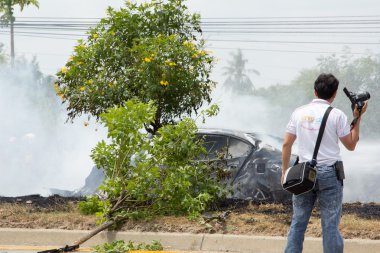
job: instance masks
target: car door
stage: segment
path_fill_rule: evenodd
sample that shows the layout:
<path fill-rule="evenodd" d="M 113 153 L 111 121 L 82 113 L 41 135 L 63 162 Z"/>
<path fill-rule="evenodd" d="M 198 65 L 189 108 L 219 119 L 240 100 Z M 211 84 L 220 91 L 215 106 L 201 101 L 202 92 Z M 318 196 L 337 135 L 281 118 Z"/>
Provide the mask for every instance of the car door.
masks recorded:
<path fill-rule="evenodd" d="M 203 139 L 203 145 L 207 151 L 206 155 L 201 157 L 200 160 L 207 161 L 210 167 L 213 171 L 215 176 L 219 180 L 228 181 L 231 176 L 228 170 L 226 158 L 227 154 L 227 146 L 228 136 L 221 135 L 217 134 L 205 134 L 203 133 L 198 135 L 199 137 Z"/>
<path fill-rule="evenodd" d="M 251 152 L 254 147 L 253 146 L 253 145 L 240 139 L 233 137 L 229 137 L 228 140 L 228 146 L 226 159 L 227 163 L 228 170 L 229 170 L 231 175 L 231 179 L 234 179 L 241 168 L 244 164 L 247 158 Z"/>
<path fill-rule="evenodd" d="M 207 154 L 206 159 L 211 160 L 216 160 L 225 159 L 227 152 L 227 142 L 228 138 L 227 136 L 219 135 L 208 134 L 204 134 L 200 136 L 202 137 L 204 141 L 204 147 L 206 148 Z"/>

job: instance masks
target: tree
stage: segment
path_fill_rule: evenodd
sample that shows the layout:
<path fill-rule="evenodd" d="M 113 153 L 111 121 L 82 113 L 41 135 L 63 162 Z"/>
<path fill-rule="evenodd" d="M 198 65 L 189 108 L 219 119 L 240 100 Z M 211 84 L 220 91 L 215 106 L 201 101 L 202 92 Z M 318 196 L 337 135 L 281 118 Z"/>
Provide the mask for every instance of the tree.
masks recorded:
<path fill-rule="evenodd" d="M 38 0 L 0 0 L 0 13 L 4 13 L 3 14 L 0 18 L 1 22 L 7 25 L 11 24 L 10 25 L 10 32 L 11 40 L 10 38 L 11 50 L 11 62 L 13 66 L 15 56 L 14 45 L 14 24 L 15 20 L 14 13 L 14 5 L 19 5 L 22 12 L 25 6 L 32 5 L 38 7 Z"/>
<path fill-rule="evenodd" d="M 365 120 L 361 121 L 363 136 L 372 137 L 377 137 L 378 122 L 380 121 L 380 114 L 378 110 L 380 93 L 380 55 L 369 54 L 365 56 L 354 58 L 348 49 L 344 49 L 344 53 L 340 57 L 334 54 L 317 58 L 318 62 L 317 66 L 309 69 L 305 69 L 300 72 L 296 79 L 292 81 L 290 85 L 284 85 L 272 86 L 266 89 L 260 89 L 256 94 L 269 100 L 273 105 L 277 105 L 282 108 L 281 112 L 275 119 L 277 125 L 285 125 L 289 118 L 290 113 L 297 107 L 306 103 L 314 98 L 313 90 L 314 81 L 320 73 L 331 73 L 335 75 L 340 82 L 338 93 L 333 105 L 342 110 L 348 115 L 349 119 L 352 119 L 351 103 L 342 90 L 344 86 L 350 91 L 354 92 L 367 91 L 371 94 L 370 105 L 366 113 Z"/>
<path fill-rule="evenodd" d="M 224 75 L 227 75 L 227 78 L 223 84 L 226 89 L 239 94 L 252 94 L 255 89 L 255 87 L 248 75 L 251 72 L 257 75 L 261 75 L 258 71 L 254 69 L 246 69 L 246 65 L 248 60 L 243 58 L 242 52 L 239 48 L 236 54 L 232 54 L 232 60 L 228 62 L 229 66 L 224 68 L 225 70 Z"/>
<path fill-rule="evenodd" d="M 2 63 L 6 62 L 6 56 L 3 51 L 4 44 L 0 43 L 0 64 L 4 64 Z"/>
<path fill-rule="evenodd" d="M 210 203 L 224 197 L 227 192 L 217 180 L 221 174 L 220 168 L 211 168 L 208 161 L 200 161 L 198 158 L 206 154 L 202 139 L 196 137 L 197 127 L 193 119 L 185 118 L 175 124 L 164 125 L 158 130 L 158 134 L 148 138 L 141 130 L 145 124 L 154 120 L 157 108 L 151 103 L 145 104 L 132 99 L 125 102 L 123 106 L 116 106 L 101 114 L 100 118 L 108 129 L 108 140 L 101 141 L 92 151 L 92 157 L 98 167 L 102 167 L 106 177 L 100 189 L 105 193 L 106 199 L 102 200 L 95 196 L 80 204 L 80 210 L 85 213 L 91 213 L 95 212 L 103 224 L 89 234 L 75 242 L 74 246 L 80 245 L 96 234 L 114 224 L 130 219 L 148 218 L 156 216 L 173 214 L 178 215 L 185 214 L 195 218 L 208 207 Z M 217 112 L 217 107 L 213 106 L 204 113 L 212 117 Z"/>
<path fill-rule="evenodd" d="M 89 31 L 89 35 L 86 41 L 80 41 L 72 56 L 63 69 L 57 74 L 58 78 L 57 85 L 58 93 L 68 105 L 68 115 L 71 120 L 80 115 L 86 113 L 98 118 L 102 112 L 115 105 L 121 105 L 129 99 L 136 98 L 143 102 L 154 101 L 157 108 L 155 121 L 145 126 L 148 132 L 155 133 L 163 124 L 172 123 L 186 115 L 191 115 L 199 109 L 205 101 L 211 102 L 210 93 L 215 83 L 209 78 L 214 58 L 204 50 L 204 42 L 201 38 L 200 17 L 196 14 L 189 14 L 183 0 L 166 0 L 140 4 L 126 2 L 126 6 L 118 11 L 108 8 L 108 17 L 101 20 L 97 26 Z"/>

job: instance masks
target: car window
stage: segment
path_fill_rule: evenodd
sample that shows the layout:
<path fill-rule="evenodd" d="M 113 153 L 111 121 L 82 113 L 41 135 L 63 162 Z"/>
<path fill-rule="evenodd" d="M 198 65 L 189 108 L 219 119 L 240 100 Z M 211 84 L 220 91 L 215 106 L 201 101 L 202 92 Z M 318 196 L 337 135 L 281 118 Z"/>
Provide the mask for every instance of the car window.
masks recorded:
<path fill-rule="evenodd" d="M 204 141 L 204 145 L 206 149 L 208 155 L 207 155 L 209 159 L 215 159 L 217 156 L 217 154 L 224 154 L 225 156 L 227 149 L 227 137 L 215 135 L 204 135 L 203 137 Z"/>
<path fill-rule="evenodd" d="M 250 153 L 252 146 L 252 145 L 238 139 L 231 137 L 229 138 L 228 149 L 228 158 L 245 157 Z"/>

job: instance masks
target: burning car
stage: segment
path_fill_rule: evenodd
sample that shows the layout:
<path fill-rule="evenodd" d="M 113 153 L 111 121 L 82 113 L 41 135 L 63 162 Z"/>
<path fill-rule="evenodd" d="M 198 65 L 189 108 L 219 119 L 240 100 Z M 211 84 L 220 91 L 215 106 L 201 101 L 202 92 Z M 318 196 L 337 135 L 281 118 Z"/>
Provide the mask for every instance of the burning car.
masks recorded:
<path fill-rule="evenodd" d="M 270 135 L 237 131 L 218 129 L 199 129 L 198 133 L 198 137 L 203 139 L 207 155 L 198 159 L 201 160 L 206 160 L 212 163 L 217 163 L 224 171 L 226 175 L 222 182 L 232 190 L 228 198 L 238 200 L 266 201 L 285 202 L 291 200 L 291 194 L 283 190 L 280 183 L 281 173 L 281 152 L 279 149 L 282 143 L 282 139 Z M 89 175 L 86 179 L 85 184 L 81 189 L 73 191 L 67 191 L 56 189 L 50 189 L 53 194 L 57 194 L 63 196 L 79 196 L 95 194 L 104 177 L 103 170 L 94 167 Z"/>
<path fill-rule="evenodd" d="M 285 202 L 291 200 L 291 194 L 283 190 L 282 186 L 280 182 L 281 176 L 281 152 L 279 149 L 282 143 L 281 139 L 270 135 L 237 131 L 218 129 L 199 129 L 199 137 L 203 138 L 205 147 L 207 151 L 207 157 L 202 158 L 223 164 L 228 174 L 225 183 L 233 190 L 228 198 L 243 200 Z"/>

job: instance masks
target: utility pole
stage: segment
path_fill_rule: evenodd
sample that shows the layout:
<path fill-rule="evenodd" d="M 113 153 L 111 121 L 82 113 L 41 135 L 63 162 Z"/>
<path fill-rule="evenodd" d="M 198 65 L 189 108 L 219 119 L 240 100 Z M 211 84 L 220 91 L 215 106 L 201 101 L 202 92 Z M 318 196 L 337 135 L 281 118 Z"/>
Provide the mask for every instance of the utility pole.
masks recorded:
<path fill-rule="evenodd" d="M 5 13 L 0 18 L 2 23 L 7 24 L 5 25 L 10 25 L 10 33 L 11 61 L 11 65 L 14 66 L 15 57 L 14 38 L 14 25 L 15 19 L 14 14 L 14 10 L 13 6 L 15 5 L 19 5 L 22 12 L 24 6 L 33 5 L 37 7 L 39 6 L 38 1 L 39 0 L 0 0 L 0 13 Z"/>
<path fill-rule="evenodd" d="M 10 37 L 11 55 L 11 65 L 13 68 L 14 64 L 15 56 L 14 39 L 14 24 L 15 18 L 13 14 L 13 9 L 11 1 L 13 0 L 8 0 L 8 4 L 9 10 L 8 10 L 10 22 Z"/>

